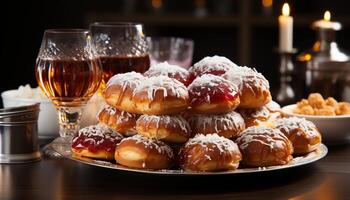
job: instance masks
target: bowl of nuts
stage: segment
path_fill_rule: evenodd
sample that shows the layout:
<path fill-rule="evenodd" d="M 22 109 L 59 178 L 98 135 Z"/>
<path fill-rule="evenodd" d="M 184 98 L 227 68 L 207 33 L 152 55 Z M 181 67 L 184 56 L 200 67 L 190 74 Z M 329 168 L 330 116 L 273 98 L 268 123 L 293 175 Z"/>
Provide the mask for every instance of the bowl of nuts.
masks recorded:
<path fill-rule="evenodd" d="M 331 97 L 324 99 L 320 94 L 316 93 L 311 93 L 307 99 L 303 99 L 295 104 L 288 105 L 283 107 L 282 111 L 285 115 L 290 116 L 301 117 L 313 122 L 317 127 L 321 133 L 323 142 L 327 144 L 341 143 L 345 143 L 349 141 L 350 135 L 350 103 L 346 102 L 339 102 Z"/>

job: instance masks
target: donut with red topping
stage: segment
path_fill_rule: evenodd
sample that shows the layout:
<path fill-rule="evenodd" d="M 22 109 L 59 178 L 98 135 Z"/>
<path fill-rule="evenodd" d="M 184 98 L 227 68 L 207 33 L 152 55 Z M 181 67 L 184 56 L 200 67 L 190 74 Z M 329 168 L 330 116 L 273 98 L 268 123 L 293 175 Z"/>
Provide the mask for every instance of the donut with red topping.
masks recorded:
<path fill-rule="evenodd" d="M 193 65 L 189 70 L 189 71 L 194 78 L 196 78 L 206 74 L 218 75 L 219 76 L 224 74 L 228 71 L 234 68 L 239 67 L 237 65 L 225 57 L 216 55 L 211 57 L 209 56 L 206 57 L 201 60 Z"/>

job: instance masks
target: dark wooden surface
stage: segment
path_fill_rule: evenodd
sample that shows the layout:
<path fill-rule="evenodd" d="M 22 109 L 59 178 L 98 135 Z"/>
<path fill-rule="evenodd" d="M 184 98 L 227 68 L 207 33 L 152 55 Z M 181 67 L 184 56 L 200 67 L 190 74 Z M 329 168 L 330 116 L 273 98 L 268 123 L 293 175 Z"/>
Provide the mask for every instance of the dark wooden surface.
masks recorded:
<path fill-rule="evenodd" d="M 84 165 L 69 160 L 44 158 L 41 162 L 26 164 L 18 164 L 14 165 L 0 164 L 0 200 L 15 199 L 25 200 L 34 199 L 104 199 L 108 200 L 115 199 L 174 199 L 178 200 L 185 199 L 212 199 L 216 200 L 225 199 L 291 199 L 295 200 L 304 199 L 350 199 L 350 144 L 334 147 L 330 147 L 328 156 L 319 162 L 303 167 L 275 172 L 266 172 L 261 174 L 201 177 L 182 177 L 151 175 L 145 175 L 130 173 Z"/>

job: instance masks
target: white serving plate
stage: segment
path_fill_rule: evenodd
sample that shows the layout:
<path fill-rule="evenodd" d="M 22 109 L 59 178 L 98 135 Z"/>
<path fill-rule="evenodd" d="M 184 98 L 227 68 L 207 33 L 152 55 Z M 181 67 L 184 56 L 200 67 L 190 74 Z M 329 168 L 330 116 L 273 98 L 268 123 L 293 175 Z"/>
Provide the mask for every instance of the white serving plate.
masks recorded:
<path fill-rule="evenodd" d="M 219 172 L 189 172 L 178 169 L 156 170 L 149 170 L 128 168 L 110 161 L 104 161 L 98 160 L 82 157 L 77 157 L 72 155 L 71 150 L 71 143 L 66 140 L 62 138 L 56 138 L 50 145 L 52 149 L 64 157 L 80 163 L 84 163 L 84 164 L 116 170 L 147 174 L 170 175 L 213 175 L 236 174 L 259 173 L 270 171 L 273 171 L 286 169 L 306 165 L 315 162 L 326 156 L 328 150 L 326 146 L 322 144 L 314 151 L 304 156 L 296 157 L 290 162 L 286 165 L 282 165 L 259 168 L 240 168 L 235 170 Z"/>
<path fill-rule="evenodd" d="M 306 115 L 296 114 L 291 111 L 296 108 L 296 104 L 291 104 L 293 105 L 283 106 L 282 111 L 285 115 L 290 116 L 301 117 L 306 119 L 314 123 L 317 127 L 322 135 L 322 141 L 327 144 L 341 143 L 345 143 L 349 141 L 350 135 L 350 115 L 328 116 L 320 116 Z"/>

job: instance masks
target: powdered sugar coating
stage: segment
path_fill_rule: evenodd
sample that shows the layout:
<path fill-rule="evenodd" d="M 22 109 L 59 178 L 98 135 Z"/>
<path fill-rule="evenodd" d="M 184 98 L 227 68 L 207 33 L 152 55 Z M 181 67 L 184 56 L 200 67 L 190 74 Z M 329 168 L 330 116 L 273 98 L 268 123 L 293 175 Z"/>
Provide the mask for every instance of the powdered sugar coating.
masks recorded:
<path fill-rule="evenodd" d="M 180 127 L 180 128 L 184 133 L 189 134 L 191 133 L 191 129 L 190 126 L 186 120 L 180 115 L 147 115 L 145 114 L 140 116 L 136 123 L 138 127 L 138 125 L 141 121 L 146 124 L 154 123 L 156 124 L 156 128 L 159 129 L 161 124 L 166 128 L 176 128 Z"/>
<path fill-rule="evenodd" d="M 277 119 L 275 123 L 276 128 L 281 130 L 283 132 L 288 134 L 294 130 L 300 129 L 303 132 L 307 134 L 307 136 L 313 137 L 317 137 L 319 134 L 315 125 L 315 124 L 309 121 L 304 118 L 295 117 L 291 117 L 289 118 L 285 118 Z M 299 131 L 298 134 L 301 134 Z"/>
<path fill-rule="evenodd" d="M 216 55 L 211 57 L 209 55 L 198 62 L 194 64 L 195 65 L 188 70 L 196 77 L 206 74 L 220 75 L 223 74 L 231 69 L 238 67 L 237 65 L 225 57 Z"/>
<path fill-rule="evenodd" d="M 270 110 L 265 106 L 262 107 L 253 109 L 239 109 L 238 111 L 244 118 L 248 119 L 257 118 L 268 119 L 270 116 Z"/>
<path fill-rule="evenodd" d="M 264 90 L 269 90 L 270 86 L 268 81 L 262 74 L 258 72 L 254 69 L 246 67 L 237 67 L 226 72 L 223 76 L 226 79 L 232 82 L 237 85 L 242 89 L 242 88 L 246 88 L 248 89 L 254 93 L 254 88 L 260 88 Z"/>
<path fill-rule="evenodd" d="M 205 74 L 200 77 L 196 78 L 188 87 L 189 93 L 191 98 L 191 102 L 195 102 L 195 101 L 199 100 L 203 101 L 207 103 L 211 103 L 213 99 L 214 96 L 221 95 L 225 95 L 225 96 L 229 95 L 233 97 L 237 95 L 239 88 L 233 83 L 221 77 L 210 74 Z"/>
<path fill-rule="evenodd" d="M 170 158 L 173 158 L 174 156 L 173 150 L 165 143 L 161 141 L 153 139 L 148 138 L 144 136 L 138 134 L 134 135 L 134 136 L 123 139 L 121 142 L 131 140 L 136 142 L 136 144 L 142 143 L 147 149 L 153 149 L 157 150 L 158 153 L 162 155 L 166 155 Z"/>
<path fill-rule="evenodd" d="M 112 141 L 116 140 L 120 140 L 124 137 L 123 136 L 111 128 L 108 127 L 108 126 L 100 124 L 96 125 L 94 125 L 83 128 L 79 130 L 77 137 L 79 137 L 83 135 L 89 138 L 96 136 L 98 137 L 98 140 L 96 142 L 98 143 L 99 140 L 108 139 L 112 140 Z M 76 140 L 76 136 L 73 140 L 73 143 L 75 138 Z"/>
<path fill-rule="evenodd" d="M 150 77 L 145 79 L 138 85 L 134 91 L 134 95 L 138 94 L 137 93 L 146 91 L 147 93 L 147 97 L 150 101 L 154 100 L 155 96 L 158 91 L 162 91 L 164 97 L 173 96 L 173 97 L 184 98 L 188 97 L 188 93 L 187 89 L 184 84 L 175 79 L 170 78 L 166 76 L 161 75 L 161 76 L 154 77 Z"/>
<path fill-rule="evenodd" d="M 194 138 L 189 139 L 187 143 L 185 144 L 185 148 L 190 146 L 193 145 L 200 145 L 208 151 L 214 151 L 213 147 L 217 148 L 220 152 L 220 154 L 223 154 L 227 152 L 233 152 L 231 153 L 240 152 L 236 143 L 226 138 L 214 133 L 215 134 L 209 134 L 205 135 L 201 134 L 197 134 Z"/>
<path fill-rule="evenodd" d="M 175 79 L 186 85 L 189 83 L 190 79 L 190 73 L 185 69 L 179 66 L 175 65 L 168 64 L 167 62 L 163 62 L 158 64 L 150 66 L 149 70 L 144 73 L 144 76 L 148 77 L 159 76 L 161 75 L 170 77 Z"/>
<path fill-rule="evenodd" d="M 117 74 L 110 78 L 106 85 L 106 89 L 108 89 L 108 87 L 114 85 L 118 85 L 122 86 L 124 92 L 127 88 L 134 88 L 138 86 L 145 78 L 142 74 L 138 73 L 133 71 L 134 72 L 130 72 L 119 74 Z"/>
<path fill-rule="evenodd" d="M 264 106 L 268 109 L 269 109 L 269 111 L 273 112 L 277 112 L 281 111 L 281 106 L 276 102 L 272 100 Z"/>
<path fill-rule="evenodd" d="M 213 115 L 199 115 L 201 114 L 191 116 L 189 120 L 190 124 L 195 127 L 196 130 L 204 130 L 214 128 L 215 132 L 218 133 L 222 131 L 223 129 L 224 131 L 231 130 L 238 130 L 236 131 L 242 130 L 246 127 L 245 126 L 244 120 L 240 114 L 234 111 L 231 111 L 231 112 L 223 114 Z M 203 134 L 199 132 L 198 132 L 198 134 Z"/>
<path fill-rule="evenodd" d="M 286 145 L 287 142 L 289 142 L 288 138 L 280 131 L 277 129 L 273 129 L 268 127 L 258 126 L 252 126 L 243 131 L 236 141 L 238 144 L 240 149 L 245 149 L 253 142 L 257 142 L 272 149 L 276 148 L 279 149 L 283 149 Z"/>

